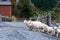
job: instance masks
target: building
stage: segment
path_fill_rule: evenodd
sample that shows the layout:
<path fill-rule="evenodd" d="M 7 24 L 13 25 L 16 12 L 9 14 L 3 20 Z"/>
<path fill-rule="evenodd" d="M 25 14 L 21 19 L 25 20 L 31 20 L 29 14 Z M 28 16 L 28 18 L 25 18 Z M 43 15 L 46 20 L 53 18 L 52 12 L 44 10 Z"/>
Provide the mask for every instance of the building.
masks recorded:
<path fill-rule="evenodd" d="M 58 14 L 57 12 L 58 18 L 58 20 L 56 21 L 60 22 L 60 2 L 59 0 L 56 7 Z"/>
<path fill-rule="evenodd" d="M 11 4 L 11 0 L 0 0 L 0 14 L 3 16 L 9 17 L 9 19 L 12 15 L 11 9 L 12 11 Z M 12 2 L 16 3 L 16 0 L 12 0 Z"/>

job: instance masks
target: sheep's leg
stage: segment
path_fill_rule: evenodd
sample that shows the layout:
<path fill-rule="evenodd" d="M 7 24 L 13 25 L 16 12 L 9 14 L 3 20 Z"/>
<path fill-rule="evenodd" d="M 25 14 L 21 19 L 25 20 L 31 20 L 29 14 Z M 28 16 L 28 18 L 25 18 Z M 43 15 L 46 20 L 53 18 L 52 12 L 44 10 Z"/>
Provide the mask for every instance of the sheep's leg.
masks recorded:
<path fill-rule="evenodd" d="M 37 31 L 40 32 L 40 29 L 38 28 L 34 28 L 36 32 Z"/>
<path fill-rule="evenodd" d="M 53 35 L 53 33 L 50 34 Z"/>
<path fill-rule="evenodd" d="M 52 33 L 55 35 L 55 29 Z"/>
<path fill-rule="evenodd" d="M 48 33 L 48 28 L 44 27 L 43 28 L 44 32 Z"/>
<path fill-rule="evenodd" d="M 36 27 L 32 27 L 32 30 L 36 32 L 37 30 L 37 28 Z"/>
<path fill-rule="evenodd" d="M 30 31 L 32 31 L 33 27 L 32 26 L 28 28 L 30 28 Z"/>
<path fill-rule="evenodd" d="M 49 30 L 47 30 L 48 35 L 49 34 Z"/>
<path fill-rule="evenodd" d="M 36 29 L 36 31 L 40 32 L 40 28 L 38 27 L 34 28 Z"/>
<path fill-rule="evenodd" d="M 44 28 L 43 30 L 39 30 L 42 32 L 45 32 Z"/>
<path fill-rule="evenodd" d="M 48 33 L 49 35 L 49 32 Z"/>
<path fill-rule="evenodd" d="M 45 32 L 45 31 L 44 27 L 42 31 Z"/>
<path fill-rule="evenodd" d="M 38 28 L 38 32 L 40 32 L 40 28 Z"/>
<path fill-rule="evenodd" d="M 41 30 L 43 32 L 45 32 L 45 30 L 42 25 Z"/>
<path fill-rule="evenodd" d="M 58 31 L 56 35 L 58 38 L 59 33 L 58 35 Z"/>
<path fill-rule="evenodd" d="M 55 33 L 56 32 L 51 30 L 51 34 L 49 35 L 54 35 Z"/>
<path fill-rule="evenodd" d="M 51 31 L 50 35 L 53 35 L 53 32 Z"/>
<path fill-rule="evenodd" d="M 52 36 L 54 33 L 54 31 L 52 31 L 51 34 Z"/>

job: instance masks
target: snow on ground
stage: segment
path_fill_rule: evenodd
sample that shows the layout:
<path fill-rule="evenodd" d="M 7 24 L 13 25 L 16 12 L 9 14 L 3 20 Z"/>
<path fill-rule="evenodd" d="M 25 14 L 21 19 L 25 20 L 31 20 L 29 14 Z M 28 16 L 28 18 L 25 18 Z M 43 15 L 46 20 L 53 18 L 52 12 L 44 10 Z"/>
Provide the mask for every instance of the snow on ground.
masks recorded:
<path fill-rule="evenodd" d="M 22 22 L 15 22 L 17 23 L 9 22 L 2 22 L 4 23 L 0 23 L 0 27 L 1 25 L 0 30 L 0 40 L 60 40 L 60 38 L 59 38 L 52 36 L 49 35 L 44 33 L 38 32 L 29 31 L 26 27 L 26 25 Z M 4 26 L 5 26 L 5 27 L 4 28 Z M 11 26 L 11 27 L 10 28 L 10 26 Z"/>
<path fill-rule="evenodd" d="M 0 25 L 0 27 L 15 27 L 25 29 L 25 30 L 28 29 L 26 25 L 22 22 L 1 22 Z"/>
<path fill-rule="evenodd" d="M 59 26 L 60 26 L 60 23 L 55 23 Z"/>

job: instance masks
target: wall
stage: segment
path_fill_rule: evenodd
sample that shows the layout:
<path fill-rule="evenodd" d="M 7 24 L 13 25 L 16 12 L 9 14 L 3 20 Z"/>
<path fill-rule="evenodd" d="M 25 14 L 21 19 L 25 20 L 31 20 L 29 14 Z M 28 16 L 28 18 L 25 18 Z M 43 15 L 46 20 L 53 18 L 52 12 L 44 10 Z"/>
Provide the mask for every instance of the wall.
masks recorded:
<path fill-rule="evenodd" d="M 12 0 L 13 3 L 16 3 L 16 0 Z"/>
<path fill-rule="evenodd" d="M 3 6 L 4 5 L 0 5 L 0 14 L 3 14 L 1 15 L 11 17 L 11 6 L 7 5 Z"/>
<path fill-rule="evenodd" d="M 60 23 L 60 1 L 58 1 L 56 7 L 58 17 L 57 22 Z"/>

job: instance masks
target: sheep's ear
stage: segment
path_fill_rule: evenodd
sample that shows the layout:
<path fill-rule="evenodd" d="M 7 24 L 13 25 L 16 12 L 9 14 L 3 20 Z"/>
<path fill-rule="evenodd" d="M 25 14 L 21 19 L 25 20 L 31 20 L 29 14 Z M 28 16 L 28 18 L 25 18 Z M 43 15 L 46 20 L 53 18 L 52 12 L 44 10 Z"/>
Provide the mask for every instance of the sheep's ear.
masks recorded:
<path fill-rule="evenodd" d="M 25 19 L 24 22 L 25 24 Z"/>

